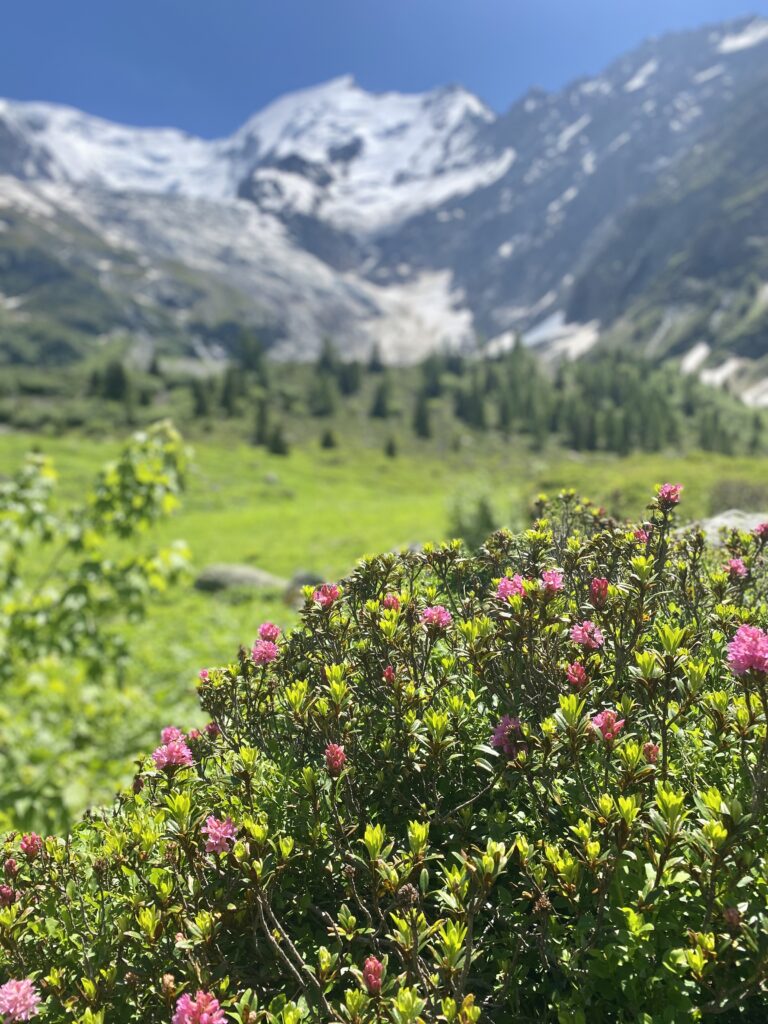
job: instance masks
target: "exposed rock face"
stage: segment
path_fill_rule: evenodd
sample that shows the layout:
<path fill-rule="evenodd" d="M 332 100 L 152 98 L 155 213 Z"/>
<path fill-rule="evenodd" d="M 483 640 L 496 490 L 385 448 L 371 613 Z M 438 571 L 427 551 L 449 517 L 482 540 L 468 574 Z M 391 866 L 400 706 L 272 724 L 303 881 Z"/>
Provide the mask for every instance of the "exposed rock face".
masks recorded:
<path fill-rule="evenodd" d="M 230 589 L 251 589 L 261 591 L 285 591 L 288 585 L 287 581 L 262 570 L 247 565 L 220 563 L 205 567 L 199 574 L 194 582 L 195 588 L 202 591 L 215 592 Z"/>
<path fill-rule="evenodd" d="M 735 509 L 731 509 L 696 523 L 704 532 L 709 543 L 716 544 L 722 541 L 723 531 L 736 530 L 747 532 L 751 532 L 760 524 L 768 521 L 768 512 L 761 513 L 747 512 Z"/>

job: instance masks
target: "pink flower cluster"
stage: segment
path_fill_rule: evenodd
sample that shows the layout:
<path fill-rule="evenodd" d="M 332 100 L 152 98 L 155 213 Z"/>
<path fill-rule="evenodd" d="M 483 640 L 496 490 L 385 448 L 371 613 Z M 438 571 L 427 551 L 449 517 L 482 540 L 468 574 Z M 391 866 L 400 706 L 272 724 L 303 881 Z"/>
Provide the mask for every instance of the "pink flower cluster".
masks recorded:
<path fill-rule="evenodd" d="M 326 766 L 329 773 L 332 777 L 339 777 L 346 761 L 346 755 L 343 746 L 338 745 L 333 743 L 329 743 L 326 748 L 325 753 Z"/>
<path fill-rule="evenodd" d="M 448 628 L 452 621 L 452 615 L 444 606 L 438 605 L 425 608 L 421 616 L 421 623 L 429 627 L 432 627 L 443 630 Z"/>
<path fill-rule="evenodd" d="M 590 586 L 590 601 L 593 607 L 597 609 L 602 609 L 606 603 L 608 595 L 609 581 L 605 578 L 600 577 L 592 579 Z"/>
<path fill-rule="evenodd" d="M 520 719 L 505 714 L 494 729 L 490 741 L 494 749 L 500 750 L 509 758 L 514 758 L 520 748 L 519 743 L 523 738 Z"/>
<path fill-rule="evenodd" d="M 577 662 L 568 665 L 566 669 L 566 673 L 569 683 L 577 690 L 581 690 L 586 684 L 588 680 L 587 674 L 583 665 Z"/>
<path fill-rule="evenodd" d="M 162 745 L 155 749 L 152 755 L 155 766 L 161 770 L 168 768 L 191 766 L 194 762 L 193 755 L 186 742 L 185 734 L 179 729 L 175 727 L 167 727 L 161 732 Z"/>
<path fill-rule="evenodd" d="M 759 524 L 755 527 L 753 532 L 756 537 L 760 540 L 768 540 L 768 521 Z"/>
<path fill-rule="evenodd" d="M 41 853 L 43 845 L 42 837 L 35 833 L 31 832 L 23 835 L 20 841 L 20 850 L 30 861 L 35 859 Z"/>
<path fill-rule="evenodd" d="M 658 491 L 658 499 L 659 507 L 663 510 L 669 510 L 679 503 L 683 485 L 679 484 L 666 483 L 661 485 Z"/>
<path fill-rule="evenodd" d="M 525 596 L 525 590 L 522 575 L 516 574 L 512 577 L 504 577 L 500 580 L 496 591 L 496 595 L 499 600 L 506 601 L 509 597 L 516 596 Z"/>
<path fill-rule="evenodd" d="M 10 980 L 0 987 L 0 1011 L 4 1024 L 30 1020 L 38 1013 L 41 998 L 33 983 L 28 979 L 21 980 Z"/>
<path fill-rule="evenodd" d="M 271 641 L 261 639 L 255 643 L 252 649 L 252 658 L 254 663 L 260 666 L 264 666 L 272 662 L 278 657 L 279 651 L 277 644 Z"/>
<path fill-rule="evenodd" d="M 639 543 L 646 544 L 648 543 L 650 535 L 648 531 L 643 528 L 639 528 L 635 530 L 633 535 L 635 540 Z"/>
<path fill-rule="evenodd" d="M 745 624 L 740 626 L 728 647 L 728 662 L 733 672 L 737 675 L 743 675 L 751 671 L 768 674 L 768 634 L 759 628 Z"/>
<path fill-rule="evenodd" d="M 314 591 L 312 597 L 313 601 L 326 610 L 330 609 L 340 596 L 340 588 L 335 584 L 324 583 Z"/>
<path fill-rule="evenodd" d="M 601 733 L 603 738 L 608 745 L 612 744 L 622 729 L 625 723 L 624 719 L 618 720 L 616 711 L 610 710 L 606 710 L 592 717 L 592 724 L 595 729 Z"/>
<path fill-rule="evenodd" d="M 371 955 L 366 960 L 363 967 L 363 981 L 368 994 L 372 995 L 376 995 L 381 991 L 383 976 L 383 964 L 375 956 Z"/>
<path fill-rule="evenodd" d="M 205 850 L 209 853 L 224 853 L 228 852 L 236 836 L 236 828 L 231 818 L 221 820 L 211 815 L 207 819 L 201 830 L 207 838 Z"/>
<path fill-rule="evenodd" d="M 575 624 L 570 631 L 570 636 L 572 641 L 588 650 L 596 650 L 602 647 L 604 643 L 604 637 L 602 632 L 596 624 L 589 620 L 586 620 L 579 624 Z"/>
<path fill-rule="evenodd" d="M 198 991 L 194 999 L 188 994 L 182 995 L 177 1002 L 176 1008 L 171 1024 L 226 1024 L 226 1017 L 217 999 L 209 993 L 202 991 Z"/>
<path fill-rule="evenodd" d="M 382 679 L 391 686 L 396 680 L 396 675 L 394 667 L 391 665 L 387 665 L 383 673 Z"/>
<path fill-rule="evenodd" d="M 384 608 L 388 610 L 400 610 L 400 599 L 395 593 L 387 593 L 382 602 Z"/>
<path fill-rule="evenodd" d="M 5 884 L 0 884 L 0 907 L 7 907 L 13 905 L 16 901 L 18 897 L 18 893 L 10 886 Z"/>
<path fill-rule="evenodd" d="M 544 590 L 547 594 L 553 594 L 563 589 L 563 573 L 558 570 L 546 570 L 541 573 L 541 579 Z"/>
<path fill-rule="evenodd" d="M 731 578 L 744 578 L 749 574 L 746 566 L 742 559 L 738 558 L 731 558 L 726 563 L 725 567 Z"/>
<path fill-rule="evenodd" d="M 270 622 L 265 622 L 260 625 L 258 632 L 259 638 L 264 641 L 276 643 L 280 635 L 281 631 L 279 627 L 275 624 Z"/>
<path fill-rule="evenodd" d="M 657 761 L 660 749 L 659 746 L 651 741 L 647 741 L 643 746 L 642 751 L 647 762 L 654 765 Z"/>

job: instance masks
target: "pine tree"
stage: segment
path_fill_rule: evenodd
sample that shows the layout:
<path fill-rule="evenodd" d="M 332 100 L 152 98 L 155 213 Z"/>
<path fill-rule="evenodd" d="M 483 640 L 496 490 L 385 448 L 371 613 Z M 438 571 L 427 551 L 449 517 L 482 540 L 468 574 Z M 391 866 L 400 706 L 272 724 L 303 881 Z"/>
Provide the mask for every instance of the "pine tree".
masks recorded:
<path fill-rule="evenodd" d="M 384 451 L 386 456 L 390 458 L 396 457 L 398 453 L 397 443 L 393 437 L 389 437 L 385 444 Z"/>
<path fill-rule="evenodd" d="M 383 380 L 379 383 L 375 391 L 370 413 L 370 418 L 386 419 L 390 414 L 390 399 L 391 387 L 389 377 L 385 376 Z"/>
<path fill-rule="evenodd" d="M 130 383 L 128 374 L 121 361 L 111 360 L 105 368 L 102 380 L 102 394 L 107 400 L 124 402 L 128 394 Z"/>
<path fill-rule="evenodd" d="M 368 364 L 368 372 L 374 374 L 383 373 L 385 368 L 381 355 L 380 347 L 378 343 L 374 343 L 371 352 Z"/>
<path fill-rule="evenodd" d="M 267 445 L 270 437 L 269 408 L 266 397 L 262 396 L 257 402 L 256 407 L 253 437 L 253 444 L 257 446 L 263 446 Z"/>
<path fill-rule="evenodd" d="M 417 396 L 414 410 L 413 421 L 413 426 L 414 432 L 418 438 L 428 439 L 432 436 L 432 432 L 429 405 L 427 397 L 423 390 Z"/>
<path fill-rule="evenodd" d="M 195 378 L 191 383 L 191 390 L 193 402 L 193 415 L 197 418 L 202 418 L 208 416 L 210 412 L 210 393 L 208 383 L 200 378 Z"/>
<path fill-rule="evenodd" d="M 289 445 L 284 433 L 282 424 L 277 423 L 272 429 L 269 435 L 267 447 L 270 453 L 281 456 L 285 456 L 289 454 Z"/>
<path fill-rule="evenodd" d="M 337 439 L 335 434 L 330 428 L 323 431 L 320 440 L 320 446 L 324 449 L 332 449 L 337 447 L 338 445 Z"/>

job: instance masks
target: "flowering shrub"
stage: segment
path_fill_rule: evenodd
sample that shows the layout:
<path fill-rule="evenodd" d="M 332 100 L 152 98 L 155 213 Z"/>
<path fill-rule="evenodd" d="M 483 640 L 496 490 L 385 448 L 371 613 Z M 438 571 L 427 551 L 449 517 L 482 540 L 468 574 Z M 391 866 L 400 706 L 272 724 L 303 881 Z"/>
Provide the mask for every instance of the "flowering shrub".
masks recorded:
<path fill-rule="evenodd" d="M 31 858 L 29 837 L 12 834 L 5 839 L 6 883 L 12 893 L 0 908 L 0 968 L 5 992 L 51 1022 L 186 1024 L 331 1022 L 413 1024 L 436 1021 L 677 1022 L 712 1016 L 724 1021 L 763 1021 L 768 1011 L 768 655 L 765 534 L 730 534 L 726 551 L 749 569 L 743 578 L 722 570 L 723 554 L 708 552 L 702 533 L 673 529 L 679 487 L 656 496 L 640 528 L 619 524 L 569 494 L 541 507 L 534 527 L 518 536 L 500 530 L 473 556 L 456 544 L 368 560 L 340 585 L 308 592 L 301 625 L 286 636 L 270 634 L 279 655 L 259 662 L 244 648 L 232 663 L 200 675 L 200 701 L 214 724 L 201 732 L 167 731 L 160 752 L 141 760 L 134 785 L 110 812 L 84 820 L 67 840 L 48 837 Z"/>

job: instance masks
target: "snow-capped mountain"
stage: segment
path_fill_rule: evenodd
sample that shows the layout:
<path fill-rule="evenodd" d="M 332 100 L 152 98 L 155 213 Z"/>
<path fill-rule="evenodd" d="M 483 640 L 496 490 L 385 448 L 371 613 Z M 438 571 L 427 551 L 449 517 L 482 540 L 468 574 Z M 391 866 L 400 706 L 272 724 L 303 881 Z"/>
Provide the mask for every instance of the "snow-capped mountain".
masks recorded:
<path fill-rule="evenodd" d="M 227 139 L 203 140 L 172 129 L 132 129 L 53 104 L 0 101 L 0 354 L 37 359 L 34 339 L 47 323 L 66 328 L 53 356 L 84 349 L 90 336 L 123 329 L 173 350 L 210 353 L 235 321 L 253 324 L 281 355 L 310 355 L 329 334 L 348 352 L 366 352 L 376 339 L 392 359 L 411 359 L 436 346 L 474 344 L 476 338 L 502 348 L 518 330 L 561 351 L 585 349 L 627 310 L 615 293 L 584 301 L 583 275 L 621 230 L 630 210 L 678 172 L 691 175 L 690 153 L 768 87 L 768 20 L 746 20 L 649 41 L 598 74 L 552 95 L 535 89 L 499 116 L 460 86 L 415 95 L 368 93 L 347 76 L 276 100 Z"/>

